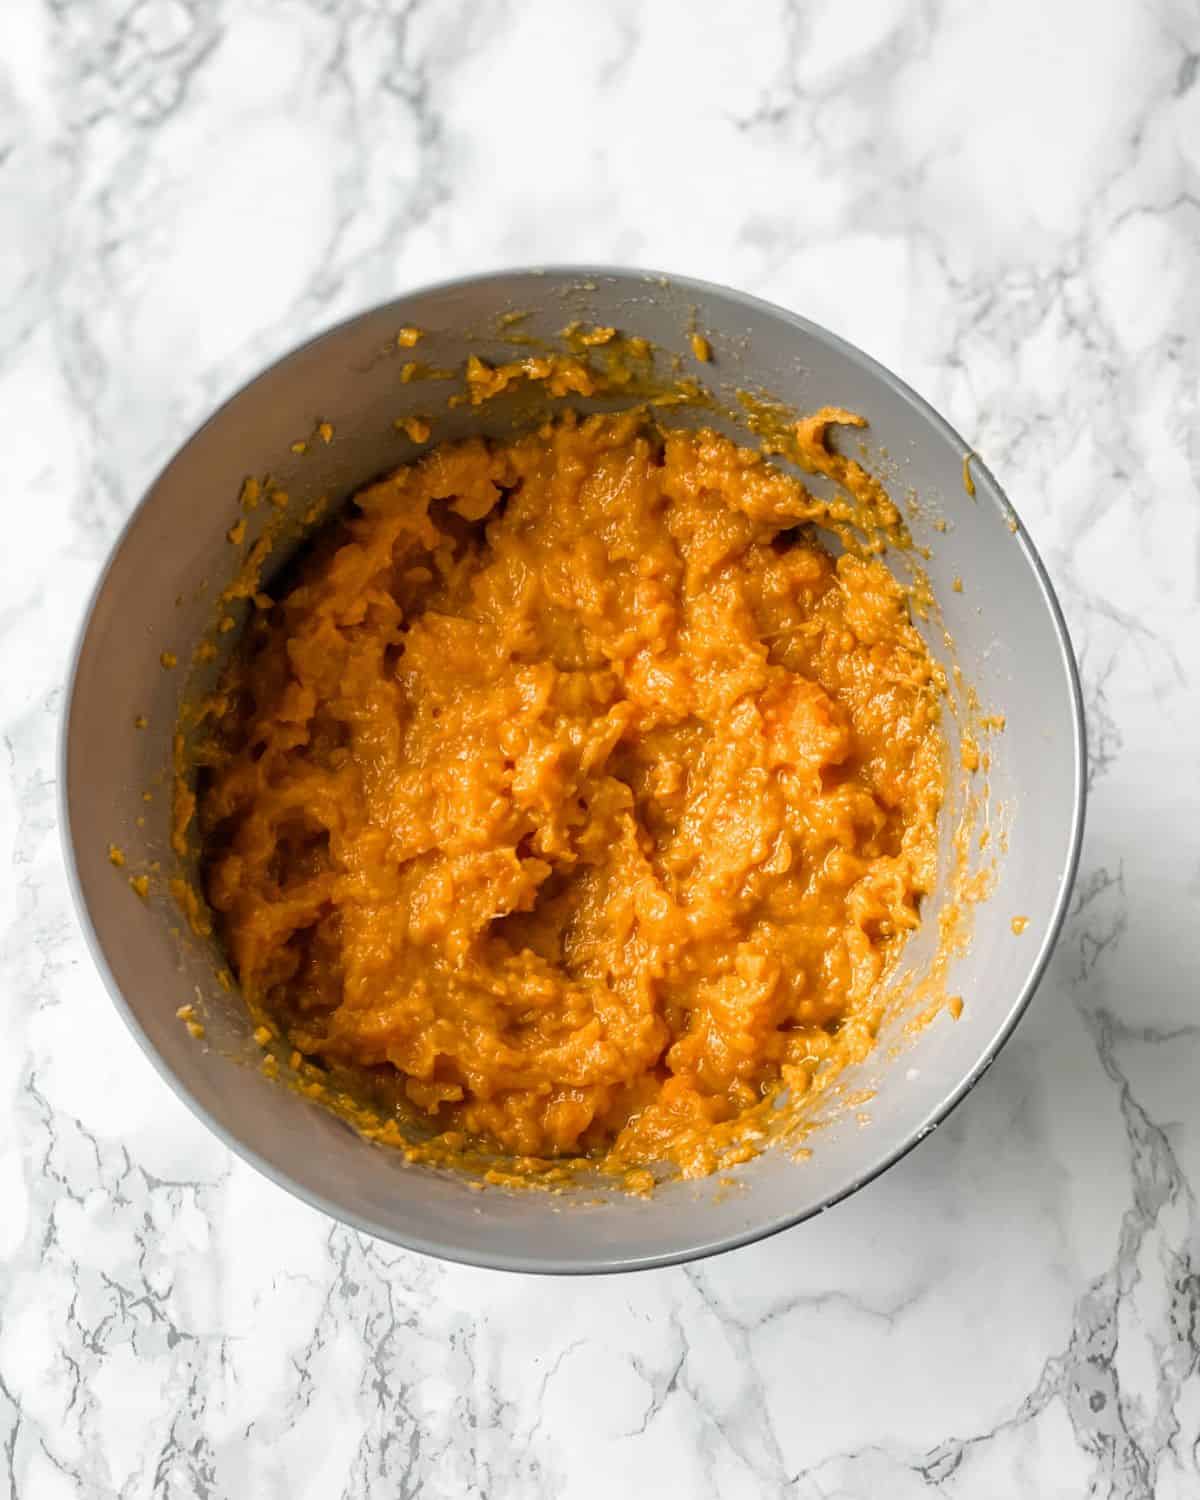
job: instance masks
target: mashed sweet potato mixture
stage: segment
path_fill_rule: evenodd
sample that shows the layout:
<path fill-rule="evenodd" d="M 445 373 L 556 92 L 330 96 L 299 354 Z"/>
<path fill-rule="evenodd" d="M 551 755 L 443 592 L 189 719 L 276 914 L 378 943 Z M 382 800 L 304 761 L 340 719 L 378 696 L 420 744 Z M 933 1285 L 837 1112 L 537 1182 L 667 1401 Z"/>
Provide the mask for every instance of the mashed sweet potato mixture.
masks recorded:
<path fill-rule="evenodd" d="M 451 1143 L 471 1139 L 523 1156 L 599 1155 L 633 1164 L 672 1159 L 688 1174 L 711 1169 L 713 1133 L 783 1086 L 799 1093 L 829 1065 L 867 1050 L 879 1018 L 878 980 L 912 928 L 934 877 L 936 820 L 944 788 L 938 672 L 910 621 L 904 591 L 882 562 L 828 554 L 806 526 L 820 508 L 802 484 L 714 432 L 662 431 L 631 413 L 561 422 L 501 445 L 474 440 L 438 449 L 357 495 L 349 517 L 323 536 L 271 609 L 256 616 L 218 698 L 217 731 L 202 754 L 199 807 L 206 892 L 246 997 L 309 1058 L 397 1075 L 408 1098 Z"/>

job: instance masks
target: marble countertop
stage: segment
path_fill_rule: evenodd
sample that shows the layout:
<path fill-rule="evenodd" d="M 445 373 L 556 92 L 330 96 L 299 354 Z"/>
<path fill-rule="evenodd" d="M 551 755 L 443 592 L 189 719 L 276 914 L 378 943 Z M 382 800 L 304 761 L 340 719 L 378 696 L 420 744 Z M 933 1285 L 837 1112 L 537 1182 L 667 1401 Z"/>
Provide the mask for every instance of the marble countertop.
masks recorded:
<path fill-rule="evenodd" d="M 109 0 L 72 4 L 17 0 L 5 7 L 0 76 L 0 395 L 7 544 L 0 551 L 0 829 L 8 871 L 0 892 L 0 1497 L 109 1496 L 723 1497 L 1183 1497 L 1200 1495 L 1200 436 L 1200 20 L 1184 0 L 1112 0 L 1099 11 L 1084 0 L 874 0 L 760 5 L 346 0 Z M 799 310 L 863 345 L 926 394 L 985 455 L 1033 533 L 1059 590 L 1082 664 L 1091 743 L 1091 804 L 1083 865 L 1070 921 L 1038 998 L 993 1069 L 948 1124 L 884 1177 L 818 1221 L 696 1267 L 581 1282 L 515 1277 L 436 1264 L 364 1238 L 294 1201 L 228 1154 L 161 1084 L 119 1021 L 88 958 L 71 909 L 57 842 L 54 753 L 66 660 L 83 604 L 118 528 L 157 467 L 215 402 L 274 355 L 340 317 L 415 284 L 487 266 L 572 260 L 642 264 L 729 282 Z"/>

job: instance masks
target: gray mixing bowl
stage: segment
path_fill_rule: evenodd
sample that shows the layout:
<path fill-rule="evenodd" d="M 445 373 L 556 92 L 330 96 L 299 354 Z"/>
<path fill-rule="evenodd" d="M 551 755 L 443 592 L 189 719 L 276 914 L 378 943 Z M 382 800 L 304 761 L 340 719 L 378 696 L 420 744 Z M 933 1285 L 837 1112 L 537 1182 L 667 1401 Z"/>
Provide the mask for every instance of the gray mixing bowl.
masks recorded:
<path fill-rule="evenodd" d="M 1016 1024 L 1043 971 L 1064 915 L 1080 846 L 1084 799 L 1084 733 L 1077 672 L 1064 623 L 1042 564 L 993 478 L 973 461 L 974 497 L 962 482 L 966 444 L 911 390 L 855 348 L 789 312 L 717 286 L 627 271 L 570 269 L 497 273 L 420 291 L 346 322 L 285 357 L 227 402 L 168 464 L 132 517 L 113 553 L 89 608 L 67 697 L 61 782 L 65 844 L 83 924 L 117 1007 L 167 1080 L 221 1139 L 272 1178 L 329 1214 L 390 1241 L 439 1256 L 488 1266 L 548 1272 L 612 1271 L 678 1262 L 749 1242 L 821 1211 L 869 1181 L 932 1130 L 980 1077 Z M 341 1119 L 261 1074 L 241 1001 L 214 983 L 215 949 L 198 940 L 180 942 L 181 917 L 165 894 L 138 901 L 126 877 L 155 863 L 170 874 L 167 767 L 185 664 L 231 571 L 228 531 L 244 476 L 271 471 L 300 510 L 321 494 L 337 500 L 414 453 L 393 420 L 436 411 L 433 438 L 509 430 L 514 416 L 503 399 L 479 408 L 447 406 L 448 385 L 399 379 L 406 359 L 459 368 L 468 353 L 514 358 L 497 318 L 507 311 L 526 315 L 510 328 L 552 340 L 571 318 L 642 333 L 729 400 L 737 387 L 761 387 L 802 410 L 836 404 L 868 417 L 867 450 L 884 466 L 895 499 L 917 492 L 911 519 L 966 680 L 1008 726 L 991 739 L 991 795 L 1008 830 L 992 896 L 978 908 L 971 945 L 953 965 L 949 987 L 966 1001 L 957 1023 L 945 1014 L 909 1038 L 898 1019 L 871 1058 L 846 1079 L 859 1094 L 856 1108 L 831 1102 L 807 1161 L 775 1149 L 734 1171 L 744 1191 L 718 1191 L 714 1181 L 667 1184 L 648 1200 L 469 1189 L 458 1176 L 407 1164 L 399 1153 L 363 1141 Z M 739 430 L 737 418 L 679 409 L 669 420 Z M 182 1003 L 194 1002 L 208 1032 L 199 1044 L 175 1015 Z M 915 970 L 930 960 L 933 920 L 909 944 Z M 332 423 L 335 440 L 289 452 L 321 419 Z M 407 324 L 429 331 L 415 352 L 396 349 L 396 332 Z M 697 326 L 712 343 L 714 363 L 697 363 L 688 336 Z M 125 850 L 127 867 L 114 870 L 107 853 L 112 843 Z M 179 654 L 178 671 L 159 666 L 164 649 Z M 944 656 L 943 628 L 932 626 L 931 645 Z M 945 843 L 961 807 L 943 814 Z M 1023 934 L 1011 930 L 1015 915 L 1029 917 Z M 252 536 L 270 506 L 249 517 Z"/>

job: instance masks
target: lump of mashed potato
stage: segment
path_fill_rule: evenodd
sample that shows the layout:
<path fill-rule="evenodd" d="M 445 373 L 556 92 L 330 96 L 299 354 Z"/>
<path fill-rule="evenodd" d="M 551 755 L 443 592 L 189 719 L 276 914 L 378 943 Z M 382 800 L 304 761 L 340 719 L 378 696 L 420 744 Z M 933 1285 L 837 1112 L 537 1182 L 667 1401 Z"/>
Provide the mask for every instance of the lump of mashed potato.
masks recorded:
<path fill-rule="evenodd" d="M 441 447 L 358 494 L 346 518 L 327 531 L 271 610 L 254 618 L 224 685 L 198 785 L 206 892 L 245 996 L 306 1056 L 353 1068 L 395 1070 L 410 1101 L 437 1129 L 539 1157 L 603 1153 L 632 1165 L 672 1159 L 688 1174 L 712 1169 L 712 1134 L 781 1087 L 801 1092 L 816 1071 L 866 1051 L 878 1020 L 877 984 L 931 889 L 944 770 L 937 669 L 910 620 L 904 591 L 882 562 L 826 552 L 807 525 L 821 508 L 800 482 L 713 431 L 658 430 L 639 412 L 561 421 L 504 444 L 473 440 Z"/>

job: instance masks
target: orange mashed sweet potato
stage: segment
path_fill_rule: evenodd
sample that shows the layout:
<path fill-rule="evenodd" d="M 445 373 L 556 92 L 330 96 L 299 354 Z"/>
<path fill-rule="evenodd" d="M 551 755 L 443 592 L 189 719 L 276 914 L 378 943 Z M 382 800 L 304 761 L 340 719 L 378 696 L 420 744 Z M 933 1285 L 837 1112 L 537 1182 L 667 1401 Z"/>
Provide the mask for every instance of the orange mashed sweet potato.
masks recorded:
<path fill-rule="evenodd" d="M 633 412 L 557 422 L 503 444 L 474 440 L 441 447 L 362 492 L 252 622 L 215 703 L 214 732 L 200 753 L 199 812 L 205 890 L 248 1003 L 306 1057 L 393 1081 L 443 1138 L 533 1157 L 594 1156 L 638 1166 L 669 1159 L 690 1175 L 713 1168 L 712 1138 L 784 1088 L 797 1096 L 838 1063 L 869 1049 L 881 1013 L 880 986 L 935 879 L 936 822 L 945 784 L 939 672 L 911 621 L 904 590 L 881 560 L 825 551 L 809 526 L 821 506 L 799 481 L 713 431 L 662 430 Z"/>

